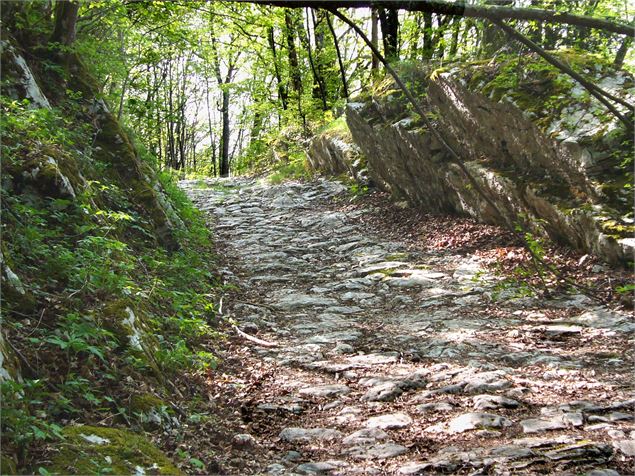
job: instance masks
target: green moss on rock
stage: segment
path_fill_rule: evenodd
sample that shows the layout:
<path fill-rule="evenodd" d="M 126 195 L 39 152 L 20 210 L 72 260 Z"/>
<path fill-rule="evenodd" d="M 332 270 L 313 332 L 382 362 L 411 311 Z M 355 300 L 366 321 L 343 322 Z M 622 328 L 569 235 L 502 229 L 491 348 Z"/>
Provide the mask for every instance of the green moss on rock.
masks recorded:
<path fill-rule="evenodd" d="M 130 403 L 130 408 L 132 412 L 145 413 L 155 410 L 168 406 L 164 401 L 154 395 L 150 394 L 142 394 L 140 395 L 132 395 Z"/>
<path fill-rule="evenodd" d="M 46 469 L 53 474 L 61 475 L 74 474 L 88 475 L 93 474 L 100 474 L 109 470 L 108 474 L 115 474 L 119 475 L 141 473 L 159 475 L 179 475 L 183 474 L 165 454 L 143 435 L 113 428 L 86 426 L 68 426 L 62 431 L 66 439 L 59 444 L 59 452 L 53 457 L 52 464 Z"/>

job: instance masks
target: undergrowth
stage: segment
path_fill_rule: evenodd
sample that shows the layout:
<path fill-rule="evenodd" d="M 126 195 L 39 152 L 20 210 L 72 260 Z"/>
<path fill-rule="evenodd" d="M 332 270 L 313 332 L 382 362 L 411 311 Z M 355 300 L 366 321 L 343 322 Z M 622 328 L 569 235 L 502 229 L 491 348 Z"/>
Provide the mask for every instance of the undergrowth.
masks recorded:
<path fill-rule="evenodd" d="M 107 177 L 108 164 L 99 163 L 91 154 L 92 131 L 74 126 L 62 109 L 30 109 L 28 103 L 2 98 L 2 151 L 4 173 L 2 180 L 2 261 L 19 277 L 23 293 L 4 289 L 2 307 L 3 345 L 16 359 L 3 365 L 12 376 L 2 380 L 2 455 L 14 454 L 19 471 L 47 473 L 35 463 L 50 443 L 62 439 L 62 427 L 70 423 L 121 425 L 135 428 L 142 425 L 130 409 L 130 397 L 142 391 L 166 398 L 174 391 L 169 382 L 212 370 L 218 362 L 214 350 L 218 342 L 215 294 L 219 287 L 214 271 L 215 263 L 210 235 L 201 216 L 167 173 L 158 178 L 183 225 L 177 234 L 182 248 L 170 254 L 157 244 L 150 221 L 128 195 L 123 183 Z M 42 184 L 23 179 L 24 165 L 45 155 L 62 164 L 79 164 L 79 173 L 71 179 L 76 197 L 38 188 Z M 135 321 L 127 328 L 124 323 L 133 313 Z"/>

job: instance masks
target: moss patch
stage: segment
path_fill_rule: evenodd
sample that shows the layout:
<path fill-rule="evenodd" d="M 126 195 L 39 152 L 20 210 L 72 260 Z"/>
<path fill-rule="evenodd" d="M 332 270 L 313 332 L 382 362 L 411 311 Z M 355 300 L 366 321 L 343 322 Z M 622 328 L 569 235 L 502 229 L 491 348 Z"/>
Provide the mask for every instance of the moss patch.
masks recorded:
<path fill-rule="evenodd" d="M 66 440 L 60 444 L 59 452 L 53 459 L 52 465 L 47 468 L 52 474 L 95 474 L 110 470 L 108 474 L 133 474 L 141 472 L 139 468 L 143 468 L 145 474 L 168 475 L 178 475 L 182 474 L 169 458 L 144 436 L 139 434 L 113 428 L 86 426 L 70 426 L 62 430 Z"/>
<path fill-rule="evenodd" d="M 151 394 L 143 394 L 141 395 L 134 395 L 131 397 L 130 408 L 133 412 L 147 413 L 153 410 L 159 409 L 164 406 L 167 407 L 166 403 L 159 398 Z"/>

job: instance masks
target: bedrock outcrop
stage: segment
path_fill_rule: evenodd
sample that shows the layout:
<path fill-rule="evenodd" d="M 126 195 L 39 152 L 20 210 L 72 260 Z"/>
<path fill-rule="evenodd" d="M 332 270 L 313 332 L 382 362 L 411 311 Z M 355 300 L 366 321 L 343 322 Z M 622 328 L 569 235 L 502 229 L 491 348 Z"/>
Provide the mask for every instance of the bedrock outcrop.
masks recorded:
<path fill-rule="evenodd" d="M 424 84 L 428 92 L 420 97 L 443 140 L 458 153 L 471 178 L 451 159 L 445 146 L 423 125 L 392 81 L 386 80 L 370 94 L 349 103 L 346 110 L 346 121 L 349 131 L 338 133 L 330 131 L 315 138 L 309 150 L 309 160 L 314 168 L 326 172 L 356 170 L 349 151 L 357 148 L 363 154 L 370 178 L 377 186 L 391 192 L 395 198 L 435 213 L 451 213 L 471 216 L 483 222 L 514 226 L 521 223 L 528 230 L 596 255 L 613 264 L 629 262 L 633 255 L 633 212 L 628 185 L 632 179 L 623 165 L 633 153 L 628 132 L 576 83 L 528 56 L 525 73 L 510 72 L 511 66 L 503 60 L 496 64 L 480 62 L 429 72 L 404 72 L 410 83 Z M 604 89 L 631 102 L 635 100 L 635 82 L 629 73 L 590 63 L 585 57 L 571 56 L 572 60 Z"/>

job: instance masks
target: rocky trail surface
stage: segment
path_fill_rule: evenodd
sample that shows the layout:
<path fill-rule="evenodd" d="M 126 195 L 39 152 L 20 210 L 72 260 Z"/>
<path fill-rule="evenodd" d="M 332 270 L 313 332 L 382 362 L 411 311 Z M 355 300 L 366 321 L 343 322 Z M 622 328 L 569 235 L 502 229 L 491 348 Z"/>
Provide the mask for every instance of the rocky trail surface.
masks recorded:
<path fill-rule="evenodd" d="M 489 274 L 474 256 L 443 251 L 411 252 L 403 244 L 378 235 L 355 220 L 364 210 L 344 214 L 334 205 L 348 199 L 344 185 L 326 180 L 272 185 L 246 179 L 200 181 L 186 181 L 181 184 L 200 209 L 209 214 L 223 261 L 223 279 L 239 289 L 226 298 L 223 315 L 236 321 L 239 343 L 226 358 L 240 363 L 241 377 L 226 381 L 244 430 L 235 436 L 231 446 L 243 463 L 240 470 L 227 466 L 220 471 L 250 474 L 579 474 L 598 475 L 632 474 L 635 451 L 632 380 L 634 320 L 631 315 L 600 307 L 582 295 L 559 296 L 549 300 L 518 296 L 518 289 L 501 289 L 498 278 Z"/>

